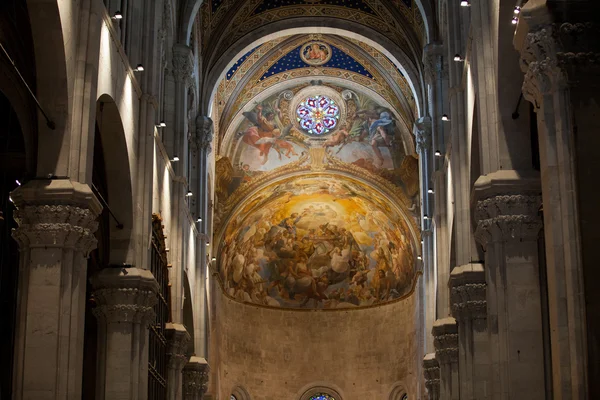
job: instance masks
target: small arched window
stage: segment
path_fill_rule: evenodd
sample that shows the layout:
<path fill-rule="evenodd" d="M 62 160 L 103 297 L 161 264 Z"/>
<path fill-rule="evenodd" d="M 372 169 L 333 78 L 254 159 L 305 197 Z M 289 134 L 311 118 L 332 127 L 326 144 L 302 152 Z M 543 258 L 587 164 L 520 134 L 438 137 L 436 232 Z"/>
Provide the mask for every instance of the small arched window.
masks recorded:
<path fill-rule="evenodd" d="M 310 397 L 309 400 L 336 400 L 334 397 L 328 394 L 324 393 L 319 393 Z"/>

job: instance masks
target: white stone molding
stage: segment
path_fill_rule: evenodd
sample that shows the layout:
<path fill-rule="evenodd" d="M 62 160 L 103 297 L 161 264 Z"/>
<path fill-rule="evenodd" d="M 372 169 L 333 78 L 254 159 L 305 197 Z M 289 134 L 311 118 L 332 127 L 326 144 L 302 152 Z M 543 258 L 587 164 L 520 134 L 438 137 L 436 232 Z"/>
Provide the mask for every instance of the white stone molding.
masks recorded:
<path fill-rule="evenodd" d="M 165 333 L 167 340 L 167 348 L 168 368 L 180 371 L 188 361 L 187 350 L 191 337 L 184 325 L 181 324 L 167 323 L 165 329 Z"/>
<path fill-rule="evenodd" d="M 432 142 L 432 122 L 430 117 L 420 117 L 415 123 L 413 129 L 413 134 L 415 135 L 416 145 L 416 149 L 418 154 L 422 154 L 423 151 L 431 148 Z"/>
<path fill-rule="evenodd" d="M 434 339 L 435 352 L 436 358 L 440 364 L 450 364 L 458 362 L 458 327 L 455 319 L 449 316 L 448 318 L 440 319 L 435 322 L 433 326 L 432 332 Z"/>
<path fill-rule="evenodd" d="M 185 83 L 189 86 L 193 86 L 194 62 L 194 57 L 191 48 L 184 45 L 178 44 L 173 47 L 172 66 L 172 73 L 175 81 Z"/>
<path fill-rule="evenodd" d="M 541 205 L 541 195 L 534 195 L 513 194 L 509 195 L 497 195 L 478 201 L 475 213 L 475 218 L 477 225 L 475 236 L 476 240 L 485 248 L 489 242 L 505 242 L 513 240 L 523 241 L 524 240 L 536 240 L 543 224 L 538 212 Z"/>
<path fill-rule="evenodd" d="M 155 314 L 153 307 L 157 303 L 158 283 L 150 271 L 136 268 L 107 268 L 102 270 L 91 279 L 94 290 L 94 297 L 98 305 L 94 310 L 94 316 L 107 323 L 133 323 L 147 326 L 154 320 Z"/>
<path fill-rule="evenodd" d="M 207 390 L 210 368 L 206 360 L 203 358 L 192 356 L 183 369 L 183 390 L 184 400 L 201 400 Z"/>
<path fill-rule="evenodd" d="M 440 367 L 437 359 L 435 353 L 430 353 L 425 356 L 423 360 L 423 370 L 425 381 L 425 386 L 427 390 L 428 394 L 429 400 L 438 400 L 440 393 Z"/>
<path fill-rule="evenodd" d="M 486 328 L 487 309 L 486 292 L 487 285 L 485 279 L 485 272 L 482 264 L 467 264 L 467 265 L 455 267 L 452 272 L 450 278 L 452 310 L 453 315 L 459 322 L 463 320 L 472 320 L 478 330 L 482 330 Z"/>

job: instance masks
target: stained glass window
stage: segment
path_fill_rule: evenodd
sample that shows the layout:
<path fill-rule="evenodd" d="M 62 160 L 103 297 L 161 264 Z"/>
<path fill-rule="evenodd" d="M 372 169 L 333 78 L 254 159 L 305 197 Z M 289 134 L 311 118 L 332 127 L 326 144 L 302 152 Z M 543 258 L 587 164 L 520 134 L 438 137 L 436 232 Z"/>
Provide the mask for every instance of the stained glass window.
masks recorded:
<path fill-rule="evenodd" d="M 333 100 L 326 96 L 308 97 L 299 104 L 296 111 L 296 116 L 301 128 L 310 135 L 316 135 L 318 136 L 326 134 L 336 127 L 339 119 L 340 108 Z"/>
<path fill-rule="evenodd" d="M 335 400 L 335 398 L 327 394 L 323 393 L 319 393 L 310 397 L 309 400 Z"/>
<path fill-rule="evenodd" d="M 230 398 L 230 400 L 237 400 L 237 397 L 235 395 L 231 395 Z"/>

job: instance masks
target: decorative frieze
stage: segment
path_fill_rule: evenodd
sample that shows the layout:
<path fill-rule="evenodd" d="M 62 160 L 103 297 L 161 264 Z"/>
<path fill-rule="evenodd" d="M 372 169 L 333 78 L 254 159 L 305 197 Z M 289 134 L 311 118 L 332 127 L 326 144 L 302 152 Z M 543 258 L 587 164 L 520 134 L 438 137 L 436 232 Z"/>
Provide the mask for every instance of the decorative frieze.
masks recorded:
<path fill-rule="evenodd" d="M 210 369 L 208 364 L 204 358 L 192 356 L 183 369 L 183 388 L 184 400 L 198 400 L 202 398 L 208 387 L 208 382 Z"/>
<path fill-rule="evenodd" d="M 452 272 L 450 278 L 452 310 L 452 314 L 459 322 L 465 320 L 472 320 L 479 330 L 485 328 L 487 315 L 487 310 L 485 272 L 482 264 L 468 264 L 463 266 L 455 267 Z"/>
<path fill-rule="evenodd" d="M 425 356 L 423 360 L 423 370 L 425 382 L 425 386 L 427 390 L 429 396 L 429 400 L 438 400 L 440 391 L 440 367 L 436 357 L 435 353 L 430 353 Z"/>
<path fill-rule="evenodd" d="M 94 290 L 93 294 L 97 304 L 93 314 L 99 319 L 108 323 L 136 323 L 148 326 L 155 318 L 154 306 L 157 302 L 158 283 L 150 271 L 136 268 L 107 268 L 102 270 L 91 279 Z"/>
<path fill-rule="evenodd" d="M 537 195 L 525 195 L 515 194 L 513 195 L 500 195 L 494 196 L 478 201 L 476 207 L 475 218 L 477 222 L 475 237 L 485 248 L 489 242 L 504 242 L 514 240 L 536 240 L 543 225 L 539 213 L 539 209 L 541 205 L 541 196 Z"/>
<path fill-rule="evenodd" d="M 436 358 L 441 364 L 446 364 L 458 362 L 458 327 L 455 319 L 451 317 L 442 319 L 438 320 L 434 323 L 432 330 L 432 334 L 434 338 L 434 343 Z"/>
<path fill-rule="evenodd" d="M 187 350 L 191 337 L 184 326 L 180 324 L 167 323 L 165 329 L 168 347 L 167 351 L 168 363 L 169 368 L 181 370 L 188 361 Z"/>

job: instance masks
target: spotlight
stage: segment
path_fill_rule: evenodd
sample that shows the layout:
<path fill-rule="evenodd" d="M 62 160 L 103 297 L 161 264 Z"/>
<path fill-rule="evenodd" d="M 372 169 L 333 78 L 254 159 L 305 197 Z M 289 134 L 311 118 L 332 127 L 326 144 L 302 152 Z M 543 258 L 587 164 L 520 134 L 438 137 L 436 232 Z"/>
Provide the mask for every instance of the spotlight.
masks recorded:
<path fill-rule="evenodd" d="M 456 54 L 453 59 L 455 62 L 459 62 L 464 61 L 462 57 L 458 54 Z"/>
<path fill-rule="evenodd" d="M 441 157 L 441 152 L 440 150 L 436 150 L 435 153 L 434 153 L 436 157 Z"/>
<path fill-rule="evenodd" d="M 134 70 L 133 68 L 133 71 L 138 72 L 143 72 L 144 70 L 144 68 L 142 64 L 138 64 Z"/>
<path fill-rule="evenodd" d="M 210 244 L 208 241 L 206 244 L 207 247 L 211 245 Z"/>
<path fill-rule="evenodd" d="M 21 183 L 18 179 L 15 181 L 18 186 L 21 186 Z"/>
<path fill-rule="evenodd" d="M 514 14 L 519 14 L 521 9 L 521 7 L 517 6 L 514 9 Z"/>
<path fill-rule="evenodd" d="M 198 224 L 200 222 L 202 222 L 202 218 L 198 217 L 197 220 Z"/>
<path fill-rule="evenodd" d="M 419 254 L 419 256 L 417 256 L 417 260 L 422 260 L 422 258 Z"/>
<path fill-rule="evenodd" d="M 166 125 L 165 121 L 160 121 L 160 123 L 156 125 L 156 127 L 161 128 L 167 127 L 166 126 Z"/>
<path fill-rule="evenodd" d="M 513 17 L 511 22 L 514 26 L 515 25 L 518 23 L 518 17 L 514 16 L 516 17 Z"/>
<path fill-rule="evenodd" d="M 428 193 L 431 194 L 435 193 L 434 192 L 434 190 L 430 188 L 429 190 L 428 188 Z"/>
<path fill-rule="evenodd" d="M 213 262 L 216 261 L 216 257 L 212 257 L 212 260 Z"/>
<path fill-rule="evenodd" d="M 179 157 L 178 156 L 174 156 L 171 160 L 172 162 L 176 162 L 179 161 Z"/>
<path fill-rule="evenodd" d="M 461 0 L 460 5 L 460 6 L 465 7 L 466 7 L 470 6 L 470 2 L 467 0 Z"/>
<path fill-rule="evenodd" d="M 14 204 L 14 202 L 11 196 L 8 197 L 8 198 L 10 202 Z"/>
<path fill-rule="evenodd" d="M 423 216 L 424 220 L 428 220 L 429 218 L 427 214 L 426 214 Z"/>
<path fill-rule="evenodd" d="M 192 197 L 193 195 L 192 191 L 190 190 L 189 189 L 186 195 L 186 197 Z"/>
<path fill-rule="evenodd" d="M 450 119 L 447 114 L 443 114 L 442 118 L 441 119 L 441 120 L 446 122 L 450 121 Z"/>
<path fill-rule="evenodd" d="M 112 17 L 111 18 L 115 20 L 121 20 L 123 17 L 120 11 L 116 11 Z"/>

